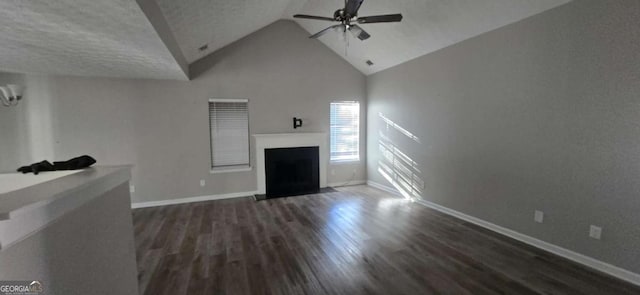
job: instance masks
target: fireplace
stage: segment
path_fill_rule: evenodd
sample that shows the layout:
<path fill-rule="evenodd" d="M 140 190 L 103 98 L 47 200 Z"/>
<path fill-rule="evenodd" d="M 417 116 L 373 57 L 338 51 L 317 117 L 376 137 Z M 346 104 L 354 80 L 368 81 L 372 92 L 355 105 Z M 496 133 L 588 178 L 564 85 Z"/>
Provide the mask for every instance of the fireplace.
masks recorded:
<path fill-rule="evenodd" d="M 257 185 L 256 195 L 267 195 L 266 184 L 266 174 L 265 159 L 266 151 L 270 149 L 317 147 L 318 161 L 319 186 L 321 189 L 327 187 L 327 168 L 329 161 L 328 157 L 329 153 L 328 146 L 328 135 L 325 133 L 301 133 L 261 134 L 252 134 L 255 141 L 255 149 L 256 187 Z"/>
<path fill-rule="evenodd" d="M 290 196 L 314 193 L 318 192 L 320 188 L 319 181 L 319 147 L 314 147 L 273 148 L 265 149 L 266 198 L 276 197 Z"/>

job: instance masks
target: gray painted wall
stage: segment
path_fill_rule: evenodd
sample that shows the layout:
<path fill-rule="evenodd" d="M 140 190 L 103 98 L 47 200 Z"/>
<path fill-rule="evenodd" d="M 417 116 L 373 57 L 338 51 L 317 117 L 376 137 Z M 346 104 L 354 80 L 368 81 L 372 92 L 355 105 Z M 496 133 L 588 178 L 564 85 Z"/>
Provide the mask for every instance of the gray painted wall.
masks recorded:
<path fill-rule="evenodd" d="M 17 145 L 17 124 L 14 123 L 18 121 L 18 112 L 0 106 L 0 172 L 4 172 L 8 171 L 19 163 L 19 161 L 16 154 L 19 149 Z"/>
<path fill-rule="evenodd" d="M 50 104 L 48 99 L 51 95 L 46 87 L 42 87 L 44 80 L 40 77 L 36 78 L 32 77 L 29 79 L 24 75 L 0 73 L 0 85 L 15 84 L 30 86 L 25 90 L 24 97 L 32 95 L 36 96 L 45 103 L 33 102 L 25 99 L 19 102 L 17 106 L 8 107 L 0 106 L 0 152 L 0 173 L 7 172 L 14 172 L 18 166 L 31 161 L 35 154 L 39 158 L 45 157 L 53 152 L 48 148 L 44 148 L 44 143 L 50 143 L 50 136 L 45 131 L 50 129 L 51 121 L 49 109 Z"/>
<path fill-rule="evenodd" d="M 23 104 L 12 107 L 5 107 L 0 104 L 0 173 L 10 171 L 16 168 L 15 166 L 19 164 L 23 157 L 21 153 L 25 140 L 25 136 L 20 129 L 25 120 L 25 116 L 26 112 Z M 20 82 L 18 78 L 13 75 L 0 73 L 0 85 L 3 86 L 7 84 Z"/>
<path fill-rule="evenodd" d="M 141 202 L 209 195 L 254 191 L 256 187 L 256 171 L 218 174 L 210 174 L 208 98 L 248 98 L 250 102 L 250 133 L 329 132 L 329 103 L 333 100 L 361 100 L 361 159 L 359 163 L 329 166 L 328 182 L 335 183 L 366 179 L 365 162 L 365 76 L 319 42 L 308 38 L 308 33 L 291 21 L 278 21 L 192 65 L 191 72 L 195 73 L 192 81 L 173 81 L 106 79 L 28 75 L 10 75 L 12 79 L 24 79 L 28 92 L 25 96 L 26 123 L 16 122 L 11 126 L 12 118 L 5 119 L 10 127 L 20 126 L 28 136 L 24 141 L 28 151 L 25 162 L 46 159 L 64 159 L 83 154 L 89 154 L 95 157 L 101 165 L 122 164 L 134 164 L 132 184 L 137 187 L 132 196 L 134 202 Z M 304 118 L 304 127 L 294 131 L 291 120 L 294 116 Z M 16 136 L 2 133 L 0 140 Z M 13 162 L 2 170 L 15 169 Z M 206 180 L 206 187 L 200 187 L 200 179 Z M 0 84 L 6 81 L 7 77 L 0 76 Z M 2 121 L 7 110 L 1 110 Z"/>
<path fill-rule="evenodd" d="M 24 114 L 16 108 L 7 108 L 0 106 L 0 172 L 10 171 L 11 168 L 15 169 L 15 167 L 20 161 L 18 151 L 21 150 L 18 126 L 17 122 L 21 121 L 20 117 Z"/>
<path fill-rule="evenodd" d="M 391 166 L 391 175 L 409 175 L 407 191 L 421 198 L 639 273 L 640 225 L 640 100 L 640 1 L 632 0 L 617 1 L 577 0 L 568 4 L 368 77 L 368 178 L 389 185 L 378 168 Z M 601 241 L 588 238 L 590 223 L 604 227 Z M 544 224 L 532 222 L 535 208 L 546 212 Z M 380 114 L 391 120 L 385 123 Z"/>
<path fill-rule="evenodd" d="M 138 96 L 133 80 L 101 79 L 93 79 L 73 77 L 60 77 L 37 75 L 4 75 L 0 76 L 0 84 L 14 82 L 26 86 L 24 99 L 18 106 L 0 109 L 5 126 L 4 130 L 14 130 L 12 134 L 2 134 L 0 140 L 3 144 L 13 142 L 15 143 L 1 154 L 11 160 L 0 166 L 2 172 L 14 171 L 19 166 L 46 159 L 50 161 L 67 159 L 83 154 L 89 154 L 99 159 L 101 164 L 126 164 L 135 163 L 135 151 L 132 146 L 134 137 L 132 101 Z"/>
<path fill-rule="evenodd" d="M 362 116 L 361 142 L 365 143 L 365 76 L 358 71 L 318 41 L 308 39 L 308 34 L 296 24 L 290 21 L 279 21 L 191 65 L 190 70 L 193 79 L 190 83 L 146 81 L 138 84 L 142 91 L 141 98 L 135 101 L 137 110 L 136 125 L 138 160 L 138 175 L 134 180 L 147 190 L 142 200 L 154 200 L 148 195 L 193 196 L 215 193 L 231 193 L 255 190 L 256 171 L 209 175 L 208 111 L 207 104 L 208 98 L 246 98 L 250 99 L 250 133 L 329 132 L 329 103 L 333 100 L 361 100 Z M 334 175 L 328 174 L 329 183 L 366 179 L 365 172 L 364 143 L 361 149 L 362 159 L 358 164 L 333 165 L 328 168 L 335 171 Z M 291 123 L 293 116 L 303 118 L 304 126 L 294 131 Z M 199 188 L 199 179 L 207 179 L 206 188 Z M 141 152 L 148 147 L 156 147 L 155 152 Z M 252 142 L 251 160 L 253 166 L 253 146 Z M 141 178 L 143 171 L 150 172 Z M 157 183 L 173 184 L 163 186 Z"/>

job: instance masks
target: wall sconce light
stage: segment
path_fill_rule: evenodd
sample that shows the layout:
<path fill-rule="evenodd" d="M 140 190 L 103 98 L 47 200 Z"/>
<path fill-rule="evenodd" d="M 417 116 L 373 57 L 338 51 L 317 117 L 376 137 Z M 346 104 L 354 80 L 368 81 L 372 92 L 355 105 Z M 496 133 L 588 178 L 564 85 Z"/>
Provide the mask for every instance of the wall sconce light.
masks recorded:
<path fill-rule="evenodd" d="M 5 86 L 0 86 L 0 100 L 3 106 L 8 107 L 17 105 L 22 98 L 24 87 L 14 84 L 9 84 Z"/>

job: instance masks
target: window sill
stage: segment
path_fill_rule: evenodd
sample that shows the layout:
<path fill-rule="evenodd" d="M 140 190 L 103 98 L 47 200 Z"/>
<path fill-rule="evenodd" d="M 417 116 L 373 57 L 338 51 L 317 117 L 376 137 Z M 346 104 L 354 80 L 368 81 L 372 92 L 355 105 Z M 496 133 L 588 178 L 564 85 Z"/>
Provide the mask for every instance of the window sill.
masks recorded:
<path fill-rule="evenodd" d="M 351 160 L 336 160 L 330 161 L 330 164 L 333 165 L 343 165 L 352 164 L 356 164 L 360 163 L 360 159 L 355 159 Z"/>
<path fill-rule="evenodd" d="M 249 166 L 232 166 L 234 167 L 217 168 L 213 168 L 210 170 L 210 174 L 230 173 L 239 172 L 244 172 L 251 171 L 253 167 Z"/>

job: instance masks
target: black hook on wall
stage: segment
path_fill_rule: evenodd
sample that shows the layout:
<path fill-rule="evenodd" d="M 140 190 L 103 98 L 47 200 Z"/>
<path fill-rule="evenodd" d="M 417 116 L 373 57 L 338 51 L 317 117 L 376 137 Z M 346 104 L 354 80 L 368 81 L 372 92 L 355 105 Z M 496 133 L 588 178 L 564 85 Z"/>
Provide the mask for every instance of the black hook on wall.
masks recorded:
<path fill-rule="evenodd" d="M 302 119 L 294 117 L 293 120 L 293 128 L 295 129 L 302 126 Z"/>

